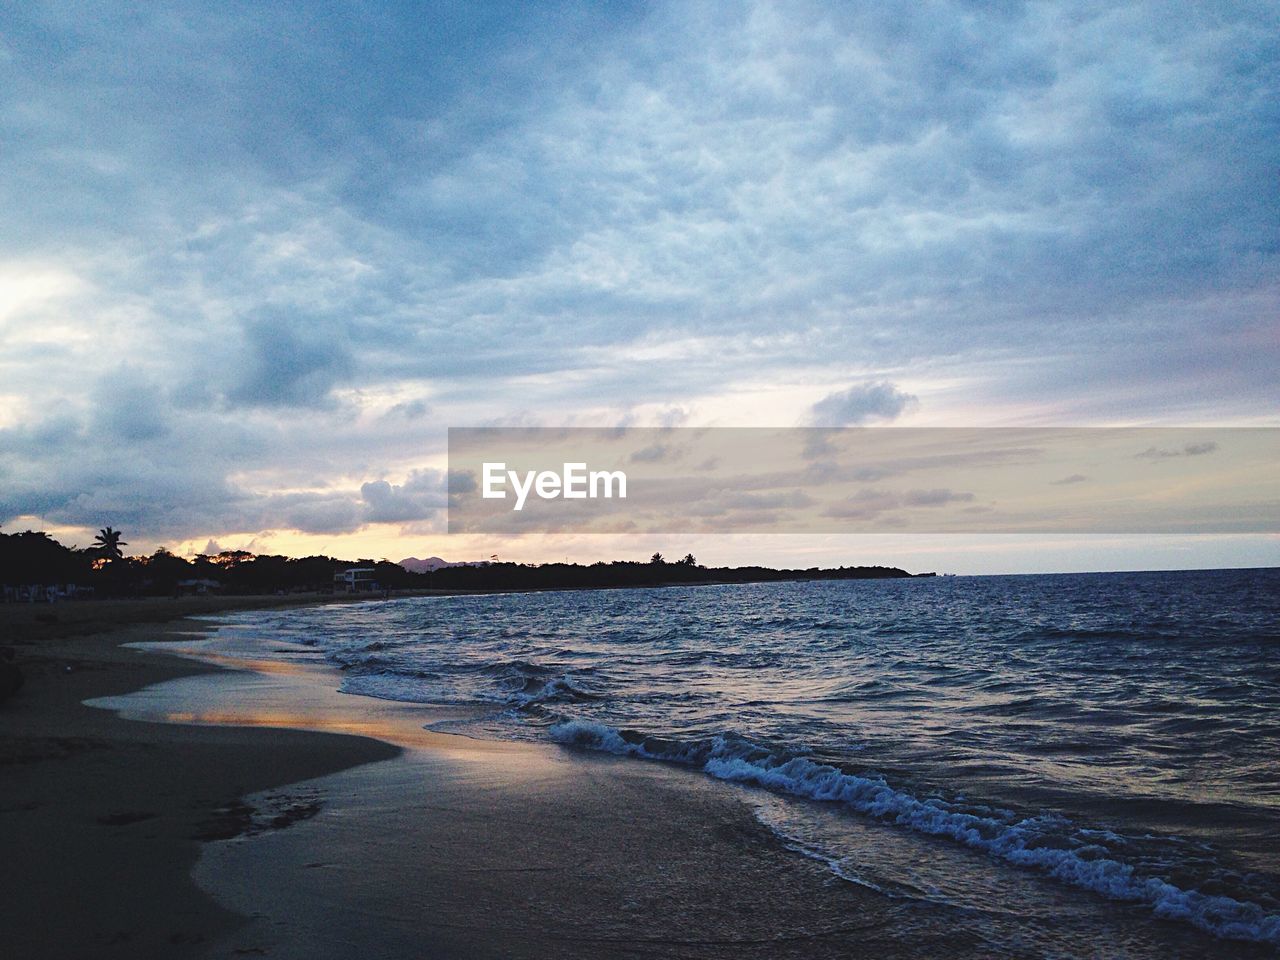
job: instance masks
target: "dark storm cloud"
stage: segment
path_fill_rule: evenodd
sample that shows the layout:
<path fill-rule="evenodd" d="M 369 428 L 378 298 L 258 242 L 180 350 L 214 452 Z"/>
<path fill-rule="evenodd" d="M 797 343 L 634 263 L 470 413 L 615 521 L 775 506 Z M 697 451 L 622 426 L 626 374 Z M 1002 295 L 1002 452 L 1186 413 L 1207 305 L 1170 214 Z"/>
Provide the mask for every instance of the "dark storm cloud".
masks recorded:
<path fill-rule="evenodd" d="M 353 365 L 352 358 L 345 345 L 337 339 L 343 335 L 328 325 L 308 325 L 280 316 L 258 318 L 245 326 L 246 351 L 240 376 L 226 395 L 233 404 L 269 406 L 316 406 L 326 402 L 334 386 L 351 376 Z"/>
<path fill-rule="evenodd" d="M 157 439 L 168 431 L 167 415 L 168 403 L 159 387 L 134 368 L 123 366 L 103 377 L 90 396 L 93 402 L 92 434 L 104 440 L 127 443 Z"/>

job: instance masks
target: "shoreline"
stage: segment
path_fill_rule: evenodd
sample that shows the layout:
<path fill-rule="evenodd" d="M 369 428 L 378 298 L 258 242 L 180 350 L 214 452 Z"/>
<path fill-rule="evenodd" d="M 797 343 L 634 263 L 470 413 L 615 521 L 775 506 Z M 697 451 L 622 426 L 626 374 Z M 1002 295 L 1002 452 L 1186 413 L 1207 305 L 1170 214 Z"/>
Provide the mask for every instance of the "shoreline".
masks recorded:
<path fill-rule="evenodd" d="M 164 681 L 221 672 L 216 666 L 123 647 L 126 642 L 175 640 L 209 628 L 196 620 L 168 618 L 169 608 L 140 609 L 139 602 L 92 601 L 114 606 L 90 611 L 94 616 L 39 624 L 29 633 L 12 615 L 0 621 L 15 644 L 26 683 L 0 710 L 0 860 L 9 865 L 0 881 L 0 903 L 5 904 L 7 942 L 23 957 L 166 957 L 199 955 L 204 945 L 244 924 L 245 919 L 217 905 L 190 877 L 206 838 L 228 832 L 242 796 L 396 755 L 397 750 L 373 739 L 282 730 L 164 725 L 132 721 L 82 702 L 91 698 L 127 694 Z M 201 603 L 195 613 L 214 612 Z"/>
<path fill-rule="evenodd" d="M 0 883 L 0 895 L 13 918 L 9 937 L 29 957 L 346 957 L 362 952 L 383 956 L 610 958 L 623 955 L 716 958 L 989 957 L 1034 934 L 1017 916 L 892 895 L 847 878 L 829 858 L 772 830 L 757 812 L 776 795 L 668 765 L 527 742 L 478 740 L 423 728 L 450 714 L 446 708 L 337 693 L 334 669 L 324 661 L 266 660 L 260 638 L 183 619 L 163 624 L 125 624 L 109 633 L 80 634 L 76 623 L 44 624 L 69 635 L 23 646 L 29 684 L 0 713 L 0 857 L 23 866 Z M 1153 941 L 1162 956 L 1271 955 L 1236 943 L 1212 943 L 1170 927 Z M 1015 871 L 1006 878 L 1024 910 L 1035 901 L 1094 912 L 1095 902 L 1055 887 L 1030 895 L 1035 880 Z M 925 862 L 952 849 L 933 840 L 889 833 L 889 842 Z M 1139 909 L 1115 904 L 1107 924 L 1150 921 Z M 879 849 L 869 831 L 861 855 Z M 893 830 L 853 821 L 858 831 Z"/>
<path fill-rule="evenodd" d="M 23 868 L 4 872 L 0 895 L 8 916 L 7 939 L 25 957 L 349 956 L 355 947 L 317 938 L 331 918 L 315 905 L 372 883 L 383 900 L 413 890 L 412 930 L 368 928 L 359 947 L 401 955 L 603 958 L 629 954 L 715 957 L 847 956 L 872 927 L 881 930 L 879 957 L 922 956 L 883 939 L 901 909 L 834 879 L 824 866 L 788 850 L 724 785 L 665 767 L 535 745 L 491 742 L 420 731 L 421 744 L 391 745 L 388 735 L 296 729 L 298 719 L 252 726 L 137 720 L 83 701 L 143 694 L 186 683 L 224 696 L 238 691 L 235 673 L 212 663 L 123 644 L 190 641 L 210 628 L 190 619 L 131 624 L 122 605 L 116 629 L 88 633 L 76 622 L 41 625 L 56 636 L 18 642 L 27 683 L 0 711 L 0 859 Z M 305 883 L 324 879 L 328 853 L 351 846 L 378 848 L 378 859 L 356 862 L 341 887 L 305 897 Z M 248 859 L 221 881 L 204 876 L 219 857 Z M 340 708 L 361 713 L 380 702 L 336 693 Z M 361 817 L 327 816 L 352 783 L 358 787 L 346 797 Z M 946 952 L 970 953 L 976 945 L 948 939 Z M 248 881 L 283 872 L 264 888 Z M 297 936 L 281 942 L 277 931 L 287 926 Z M 414 706 L 383 701 L 392 711 Z"/>

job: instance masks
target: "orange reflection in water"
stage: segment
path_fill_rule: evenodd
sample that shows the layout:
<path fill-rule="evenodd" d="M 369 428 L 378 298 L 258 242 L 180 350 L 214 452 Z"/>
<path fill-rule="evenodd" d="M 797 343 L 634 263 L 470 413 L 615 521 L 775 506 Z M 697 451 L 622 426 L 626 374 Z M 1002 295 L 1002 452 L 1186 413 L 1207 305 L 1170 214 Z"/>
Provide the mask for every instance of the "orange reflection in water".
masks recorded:
<path fill-rule="evenodd" d="M 299 675 L 309 670 L 307 664 L 278 660 L 256 659 L 214 652 L 202 649 L 179 648 L 164 650 L 169 653 L 238 670 L 270 674 Z"/>
<path fill-rule="evenodd" d="M 276 660 L 212 650 L 206 645 L 185 648 L 165 643 L 163 652 L 231 669 L 235 673 L 210 673 L 178 678 L 120 697 L 99 698 L 89 703 L 118 711 L 129 718 L 163 723 L 284 729 L 362 736 L 410 749 L 424 749 L 446 754 L 451 758 L 477 760 L 503 754 L 503 764 L 524 767 L 546 753 L 522 743 L 478 740 L 424 729 L 425 723 L 448 716 L 423 705 L 394 702 L 344 694 L 338 691 L 333 670 L 319 662 Z"/>
<path fill-rule="evenodd" d="M 199 711 L 172 711 L 159 714 L 158 718 L 165 722 L 190 724 L 284 728 L 304 730 L 318 730 L 371 737 L 401 742 L 409 732 L 404 724 L 387 722 L 376 717 L 359 719 L 346 716 L 287 710 L 259 710 L 249 711 L 216 709 Z"/>

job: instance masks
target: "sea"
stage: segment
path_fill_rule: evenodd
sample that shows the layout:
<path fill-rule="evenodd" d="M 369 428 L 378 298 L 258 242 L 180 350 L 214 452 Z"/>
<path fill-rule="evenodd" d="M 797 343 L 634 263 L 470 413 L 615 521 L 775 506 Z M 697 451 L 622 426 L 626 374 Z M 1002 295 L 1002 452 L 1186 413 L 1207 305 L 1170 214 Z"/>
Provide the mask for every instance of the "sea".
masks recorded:
<path fill-rule="evenodd" d="M 989 915 L 1015 938 L 1026 915 L 1059 913 L 1082 898 L 1223 944 L 1280 949 L 1280 569 L 803 582 L 429 597 L 226 615 L 223 630 L 261 638 L 274 658 L 327 661 L 346 694 L 454 707 L 433 729 L 478 738 L 538 741 L 675 766 L 739 786 L 759 819 L 798 855 L 815 858 L 837 878 L 901 898 Z"/>

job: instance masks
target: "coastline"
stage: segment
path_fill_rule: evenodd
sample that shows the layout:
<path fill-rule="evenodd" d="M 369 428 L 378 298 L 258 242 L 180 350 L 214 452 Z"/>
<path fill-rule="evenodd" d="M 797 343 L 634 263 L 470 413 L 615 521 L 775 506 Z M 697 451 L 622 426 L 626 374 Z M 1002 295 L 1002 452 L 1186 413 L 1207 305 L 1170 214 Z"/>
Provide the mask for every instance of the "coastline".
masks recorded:
<path fill-rule="evenodd" d="M 240 796 L 395 755 L 396 749 L 373 739 L 282 730 L 164 725 L 131 721 L 82 703 L 89 698 L 124 694 L 174 678 L 217 672 L 218 667 L 123 647 L 126 642 L 168 640 L 209 628 L 196 620 L 171 619 L 176 607 L 167 601 L 107 601 L 34 608 L 7 605 L 0 614 L 27 682 L 0 710 L 0 859 L 10 867 L 0 873 L 0 900 L 5 906 L 5 943 L 22 957 L 166 957 L 198 955 L 205 944 L 244 923 L 244 919 L 215 904 L 189 877 L 205 837 L 225 832 Z M 222 604 L 185 602 L 191 614 L 212 612 Z M 34 616 L 52 611 L 60 615 L 57 623 L 34 621 Z"/>
<path fill-rule="evenodd" d="M 724 786 L 664 767 L 523 744 L 491 744 L 429 732 L 409 751 L 378 737 L 290 728 L 144 721 L 83 702 L 125 696 L 184 680 L 232 694 L 236 673 L 177 655 L 176 647 L 210 631 L 208 624 L 188 619 L 165 620 L 164 601 L 142 610 L 128 603 L 38 625 L 36 641 L 9 620 L 27 683 L 0 711 L 0 858 L 21 869 L 3 871 L 0 893 L 8 917 L 6 942 L 29 958 L 349 955 L 352 945 L 320 938 L 303 920 L 316 905 L 290 896 L 291 883 L 255 890 L 237 880 L 214 896 L 192 874 L 211 850 L 250 858 L 249 877 L 294 869 L 293 881 L 311 873 L 327 842 L 315 835 L 313 792 L 295 789 L 317 778 L 341 791 L 343 776 L 355 774 L 362 803 L 377 795 L 384 821 L 337 819 L 361 846 L 372 842 L 382 860 L 353 865 L 358 872 L 374 868 L 385 890 L 414 889 L 431 910 L 413 931 L 366 929 L 368 937 L 411 937 L 403 949 L 436 949 L 446 956 L 845 956 L 872 926 L 890 930 L 896 910 L 833 878 L 823 866 L 785 849 Z M 190 615 L 278 603 L 212 603 L 200 604 Z M 270 928 L 290 922 L 304 938 L 282 943 Z M 281 855 L 278 841 L 291 836 L 307 863 Z M 173 654 L 123 645 L 176 641 Z M 387 828 L 387 817 L 414 837 L 407 847 Z M 425 769 L 435 794 L 416 798 Z M 882 942 L 879 956 L 912 956 Z M 334 693 L 357 711 L 368 700 Z"/>
<path fill-rule="evenodd" d="M 1099 914 L 1095 899 L 1000 868 L 1009 900 L 981 898 L 979 907 L 888 894 L 847 876 L 821 854 L 772 831 L 757 813 L 777 796 L 670 765 L 527 742 L 476 740 L 423 728 L 450 715 L 445 708 L 338 693 L 335 671 L 325 659 L 262 659 L 276 644 L 250 630 L 219 633 L 206 622 L 179 620 L 78 635 L 78 624 L 44 624 L 71 633 L 22 647 L 29 685 L 0 710 L 0 857 L 23 866 L 0 883 L 19 954 L 32 957 L 346 957 L 354 955 L 518 958 L 648 956 L 707 958 L 1016 956 L 1062 948 L 1062 938 L 1038 939 L 1063 921 L 1084 935 Z M 1125 957 L 1270 956 L 1266 948 L 1207 939 L 1176 924 L 1157 924 Z M 877 830 L 902 854 L 922 864 L 957 852 L 943 842 L 853 820 L 865 856 L 875 856 Z M 1104 913 L 1109 930 L 1151 922 L 1141 907 L 1111 903 Z"/>

